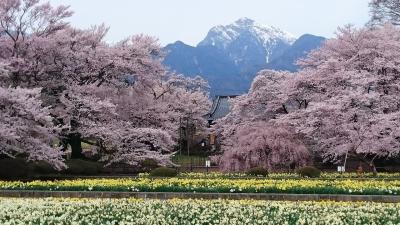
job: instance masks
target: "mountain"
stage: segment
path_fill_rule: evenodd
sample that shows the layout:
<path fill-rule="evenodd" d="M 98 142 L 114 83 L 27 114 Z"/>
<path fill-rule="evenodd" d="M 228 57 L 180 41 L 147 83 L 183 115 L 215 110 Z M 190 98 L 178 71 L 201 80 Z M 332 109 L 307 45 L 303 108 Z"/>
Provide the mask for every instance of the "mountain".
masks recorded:
<path fill-rule="evenodd" d="M 289 48 L 284 51 L 282 55 L 268 63 L 267 68 L 277 70 L 285 70 L 295 72 L 298 68 L 296 62 L 297 60 L 303 58 L 311 51 L 315 49 L 319 48 L 326 39 L 324 37 L 316 36 L 309 34 L 305 34 L 298 38 Z"/>
<path fill-rule="evenodd" d="M 227 57 L 226 53 L 212 46 L 206 46 L 192 47 L 179 41 L 168 45 L 164 48 L 168 54 L 164 60 L 164 64 L 168 66 L 170 69 L 188 76 L 192 76 L 201 75 L 206 80 L 207 80 L 211 88 L 210 92 L 213 94 L 227 94 L 241 92 L 239 93 L 244 93 L 248 88 L 247 82 L 243 83 L 241 77 L 238 76 L 238 69 L 234 62 Z"/>
<path fill-rule="evenodd" d="M 254 77 L 257 72 L 265 68 L 294 71 L 298 68 L 293 64 L 298 58 L 304 56 L 307 52 L 320 46 L 323 38 L 311 35 L 304 35 L 297 40 L 294 36 L 276 27 L 260 25 L 253 20 L 247 18 L 243 18 L 225 26 L 221 25 L 211 28 L 205 38 L 196 46 L 190 46 L 180 41 L 167 45 L 164 49 L 167 54 L 165 58 L 164 63 L 170 70 L 190 76 L 200 75 L 210 83 L 212 95 L 223 95 L 240 94 L 247 92 Z"/>
<path fill-rule="evenodd" d="M 224 52 L 231 61 L 233 61 L 238 68 L 240 73 L 246 75 L 249 73 L 257 72 L 261 68 L 266 66 L 271 61 L 278 57 L 284 49 L 288 48 L 295 39 L 291 34 L 271 26 L 263 26 L 248 18 L 242 18 L 229 25 L 224 26 L 220 25 L 213 28 L 209 31 L 205 39 L 198 44 L 198 47 L 205 46 L 212 46 Z"/>

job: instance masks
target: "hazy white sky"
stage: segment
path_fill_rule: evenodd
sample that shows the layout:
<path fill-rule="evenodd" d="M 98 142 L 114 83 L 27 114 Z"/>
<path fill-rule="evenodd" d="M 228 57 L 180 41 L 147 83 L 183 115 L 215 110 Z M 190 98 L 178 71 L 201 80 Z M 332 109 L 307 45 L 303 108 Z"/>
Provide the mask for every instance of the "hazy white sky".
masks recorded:
<path fill-rule="evenodd" d="M 211 27 L 221 24 L 228 24 L 242 17 L 247 17 L 253 19 L 262 24 L 273 25 L 285 30 L 297 36 L 307 33 L 333 38 L 336 27 L 351 23 L 357 26 L 362 26 L 367 22 L 369 17 L 368 0 L 195 0 L 65 0 L 49 0 L 54 5 L 70 5 L 75 13 L 69 21 L 76 27 L 86 28 L 96 24 L 104 23 L 111 28 L 106 39 L 112 43 L 134 34 L 143 33 L 157 37 L 163 45 L 180 40 L 188 44 L 195 45 L 204 38 Z"/>

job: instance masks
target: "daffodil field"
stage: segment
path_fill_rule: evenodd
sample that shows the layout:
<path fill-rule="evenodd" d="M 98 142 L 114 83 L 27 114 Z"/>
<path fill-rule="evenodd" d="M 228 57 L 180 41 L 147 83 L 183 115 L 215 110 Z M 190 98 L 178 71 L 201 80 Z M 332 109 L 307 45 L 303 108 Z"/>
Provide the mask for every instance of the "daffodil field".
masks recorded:
<path fill-rule="evenodd" d="M 285 201 L 198 199 L 180 199 L 158 200 L 126 198 L 122 199 L 83 198 L 0 198 L 0 225 L 41 224 L 47 225 L 56 224 L 81 224 L 85 225 L 94 224 L 142 225 L 197 224 L 205 225 L 220 224 L 247 224 L 307 224 L 318 225 L 327 224 L 331 225 L 346 224 L 385 224 L 389 225 L 400 224 L 400 203 L 305 201 L 295 202 Z M 151 178 L 147 173 L 131 178 L 107 178 L 43 181 L 0 181 L 0 190 L 34 190 L 57 191 L 77 191 L 92 192 L 96 191 L 135 192 L 241 193 L 279 193 L 312 194 L 387 195 L 400 195 L 400 183 L 399 174 L 381 174 L 373 180 L 368 173 L 361 179 L 356 179 L 358 174 L 324 174 L 318 179 L 301 178 L 294 174 L 271 174 L 267 177 L 249 177 L 244 174 L 200 173 L 185 173 L 173 178 Z"/>
<path fill-rule="evenodd" d="M 5 225 L 34 224 L 75 224 L 86 225 L 90 224 L 149 225 L 156 225 L 177 224 L 182 225 L 197 224 L 207 225 L 218 224 L 223 225 L 250 224 L 269 224 L 274 225 L 279 224 L 327 224 L 331 225 L 348 224 L 356 225 L 369 224 L 400 224 L 400 204 L 325 202 L 281 202 L 237 200 L 164 200 L 110 199 L 66 199 L 56 198 L 34 199 L 8 198 L 0 198 L 0 224 Z"/>
<path fill-rule="evenodd" d="M 153 179 L 144 177 L 138 178 L 104 179 L 83 179 L 67 180 L 45 181 L 32 181 L 28 182 L 16 181 L 0 181 L 0 190 L 36 190 L 59 191 L 106 191 L 129 192 L 191 192 L 214 193 L 284 193 L 307 194 L 347 194 L 370 195 L 400 195 L 400 180 L 396 179 L 384 180 L 386 179 L 365 179 L 363 180 L 349 179 L 254 179 L 204 178 L 175 178 Z"/>
<path fill-rule="evenodd" d="M 400 173 L 380 173 L 376 176 L 372 173 L 366 173 L 358 174 L 354 172 L 348 172 L 344 173 L 332 172 L 328 173 L 321 173 L 320 179 L 367 179 L 371 178 L 376 179 L 400 179 Z M 181 173 L 177 176 L 183 178 L 191 178 L 195 179 L 202 178 L 208 178 L 212 179 L 217 178 L 227 178 L 234 179 L 238 178 L 242 179 L 247 178 L 254 178 L 254 176 L 249 176 L 244 173 L 227 173 L 215 172 L 205 173 L 197 172 L 199 173 L 193 172 L 186 172 L 185 173 Z M 270 173 L 267 178 L 274 179 L 303 179 L 296 173 Z M 149 173 L 141 173 L 138 177 L 149 177 Z M 262 177 L 258 177 L 261 179 Z"/>

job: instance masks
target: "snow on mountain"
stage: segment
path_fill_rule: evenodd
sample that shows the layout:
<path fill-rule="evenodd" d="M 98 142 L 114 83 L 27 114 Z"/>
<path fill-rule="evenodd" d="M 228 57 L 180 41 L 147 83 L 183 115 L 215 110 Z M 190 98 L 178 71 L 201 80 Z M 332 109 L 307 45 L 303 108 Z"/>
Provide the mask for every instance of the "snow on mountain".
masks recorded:
<path fill-rule="evenodd" d="M 217 48 L 226 49 L 233 43 L 240 38 L 240 36 L 246 35 L 251 37 L 261 45 L 263 46 L 266 52 L 271 52 L 271 46 L 275 45 L 279 42 L 283 42 L 288 45 L 291 45 L 296 39 L 294 36 L 287 32 L 273 26 L 268 26 L 262 25 L 249 18 L 241 18 L 233 23 L 225 26 L 221 25 L 216 26 L 211 29 L 208 33 L 205 39 L 198 44 L 198 46 L 202 46 L 209 45 L 217 47 Z"/>

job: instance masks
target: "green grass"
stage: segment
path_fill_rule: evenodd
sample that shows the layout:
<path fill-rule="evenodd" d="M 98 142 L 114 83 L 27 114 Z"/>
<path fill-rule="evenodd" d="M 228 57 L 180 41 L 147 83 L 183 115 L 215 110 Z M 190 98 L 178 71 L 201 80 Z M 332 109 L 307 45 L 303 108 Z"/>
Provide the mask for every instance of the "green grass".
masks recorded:
<path fill-rule="evenodd" d="M 171 158 L 173 163 L 183 166 L 187 166 L 192 164 L 194 166 L 205 166 L 205 162 L 207 159 L 207 157 L 196 156 L 192 156 L 182 155 L 176 154 L 178 155 L 175 155 Z"/>

